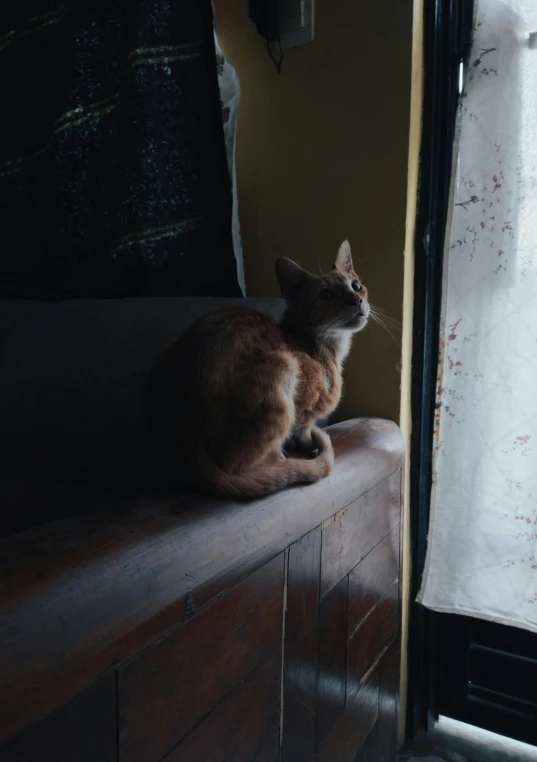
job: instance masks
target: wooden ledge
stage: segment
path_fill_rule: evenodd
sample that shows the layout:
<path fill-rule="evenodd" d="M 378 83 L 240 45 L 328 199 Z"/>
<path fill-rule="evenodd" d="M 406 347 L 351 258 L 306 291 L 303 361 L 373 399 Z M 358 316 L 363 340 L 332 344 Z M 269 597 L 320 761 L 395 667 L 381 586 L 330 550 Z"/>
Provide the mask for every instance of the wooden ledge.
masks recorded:
<path fill-rule="evenodd" d="M 148 646 L 296 540 L 402 467 L 404 454 L 402 433 L 394 423 L 377 419 L 360 419 L 329 427 L 336 454 L 333 475 L 315 485 L 293 488 L 263 499 L 246 503 L 213 500 L 195 495 L 163 494 L 132 497 L 70 487 L 54 488 L 54 501 L 94 512 L 89 516 L 59 520 L 0 541 L 0 609 L 1 613 L 0 744 L 15 735 Z"/>

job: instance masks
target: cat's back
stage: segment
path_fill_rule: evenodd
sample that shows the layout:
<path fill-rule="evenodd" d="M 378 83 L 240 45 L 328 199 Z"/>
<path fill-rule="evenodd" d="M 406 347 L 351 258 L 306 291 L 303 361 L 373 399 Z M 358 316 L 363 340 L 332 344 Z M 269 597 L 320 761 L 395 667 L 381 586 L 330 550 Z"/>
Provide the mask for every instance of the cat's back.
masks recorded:
<path fill-rule="evenodd" d="M 270 395 L 271 367 L 285 344 L 282 330 L 271 318 L 246 306 L 233 306 L 211 312 L 192 325 L 163 355 L 150 374 L 146 390 L 146 407 L 149 432 L 161 459 L 176 470 L 177 479 L 189 479 L 189 469 L 196 467 L 191 456 L 196 450 L 196 443 L 202 441 L 216 451 L 225 448 L 227 440 L 239 417 L 250 414 L 252 407 Z"/>
<path fill-rule="evenodd" d="M 210 313 L 196 323 L 178 343 L 175 357 L 182 370 L 181 386 L 184 390 L 184 398 L 194 402 L 191 412 L 197 416 L 213 419 L 212 428 L 217 427 L 216 417 L 225 419 L 225 426 L 231 425 L 226 416 L 226 411 L 247 409 L 247 400 L 265 394 L 262 390 L 269 383 L 270 371 L 274 358 L 284 346 L 283 333 L 277 324 L 270 318 L 246 306 L 232 306 Z"/>
<path fill-rule="evenodd" d="M 238 305 L 226 307 L 211 313 L 200 319 L 187 333 L 186 340 L 193 345 L 197 355 L 203 358 L 204 362 L 210 359 L 211 355 L 220 357 L 225 356 L 228 360 L 238 355 L 242 357 L 255 355 L 259 352 L 268 352 L 282 348 L 284 340 L 280 327 L 269 317 L 247 306 Z"/>

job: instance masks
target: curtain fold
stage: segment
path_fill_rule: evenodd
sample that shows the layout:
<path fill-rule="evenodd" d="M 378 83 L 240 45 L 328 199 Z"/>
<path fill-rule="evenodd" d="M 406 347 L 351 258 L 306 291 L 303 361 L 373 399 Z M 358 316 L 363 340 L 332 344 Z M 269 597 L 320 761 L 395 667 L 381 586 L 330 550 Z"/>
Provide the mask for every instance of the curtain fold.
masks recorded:
<path fill-rule="evenodd" d="M 532 0 L 478 0 L 473 45 L 459 112 L 460 123 L 452 181 L 452 202 L 445 249 L 440 361 L 438 375 L 431 516 L 425 574 L 418 600 L 433 610 L 469 615 L 537 631 L 537 52 L 530 41 L 537 28 L 537 4 Z"/>
<path fill-rule="evenodd" d="M 226 158 L 210 0 L 21 0 L 9 3 L 0 20 L 0 90 L 2 94 L 2 118 L 0 122 L 0 215 L 3 223 L 0 256 L 0 297 L 64 298 L 75 297 L 204 294 L 240 295 L 232 237 L 232 193 Z"/>
<path fill-rule="evenodd" d="M 226 59 L 220 47 L 215 28 L 215 41 L 218 70 L 218 78 L 220 93 L 226 152 L 232 191 L 232 229 L 233 247 L 237 264 L 238 279 L 243 295 L 246 296 L 246 289 L 242 243 L 239 218 L 236 164 L 236 140 L 238 112 L 241 92 L 239 79 L 236 70 Z"/>

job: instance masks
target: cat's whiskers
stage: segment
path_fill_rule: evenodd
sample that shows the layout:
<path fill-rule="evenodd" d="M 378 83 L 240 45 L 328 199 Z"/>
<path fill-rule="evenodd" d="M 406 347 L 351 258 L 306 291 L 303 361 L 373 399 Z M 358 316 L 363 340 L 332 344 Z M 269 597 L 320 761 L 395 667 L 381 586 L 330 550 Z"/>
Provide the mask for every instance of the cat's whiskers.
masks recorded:
<path fill-rule="evenodd" d="M 390 336 L 395 343 L 399 344 L 392 332 L 391 328 L 398 330 L 400 326 L 397 321 L 394 320 L 386 315 L 379 313 L 378 308 L 374 308 L 371 304 L 370 306 L 370 315 L 371 319 L 384 329 Z"/>
<path fill-rule="evenodd" d="M 382 311 L 377 308 L 373 308 L 374 314 L 382 319 L 388 324 L 392 326 L 397 329 L 400 329 L 401 323 Z"/>

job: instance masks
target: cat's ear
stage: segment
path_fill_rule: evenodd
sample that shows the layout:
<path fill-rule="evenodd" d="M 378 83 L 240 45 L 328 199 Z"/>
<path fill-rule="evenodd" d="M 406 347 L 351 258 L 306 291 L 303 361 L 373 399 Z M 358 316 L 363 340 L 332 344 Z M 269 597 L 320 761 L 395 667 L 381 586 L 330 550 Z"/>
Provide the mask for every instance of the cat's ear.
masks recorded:
<path fill-rule="evenodd" d="M 275 266 L 277 279 L 284 298 L 294 298 L 299 288 L 311 277 L 309 273 L 290 259 L 283 257 L 279 257 L 276 261 Z"/>
<path fill-rule="evenodd" d="M 345 240 L 340 246 L 333 267 L 333 269 L 345 274 L 350 274 L 353 270 L 353 266 L 352 255 L 350 245 L 348 240 Z"/>

